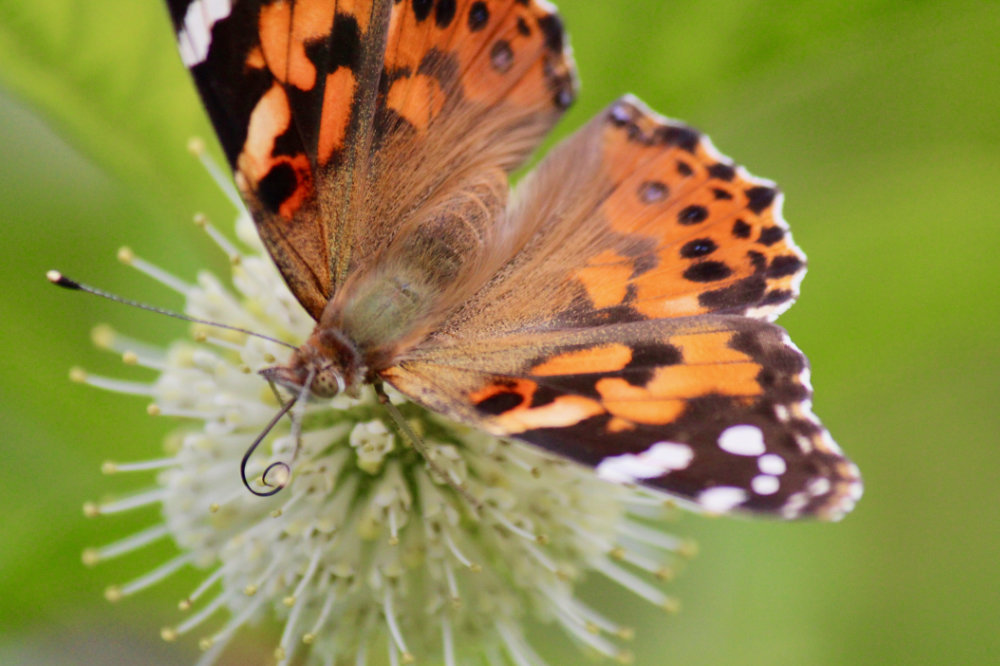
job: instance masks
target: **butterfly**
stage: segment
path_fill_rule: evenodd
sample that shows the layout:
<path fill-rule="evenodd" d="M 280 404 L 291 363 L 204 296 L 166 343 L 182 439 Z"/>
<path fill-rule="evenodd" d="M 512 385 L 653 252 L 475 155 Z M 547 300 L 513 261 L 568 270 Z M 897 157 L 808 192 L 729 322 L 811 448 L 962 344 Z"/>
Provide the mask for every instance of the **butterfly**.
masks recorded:
<path fill-rule="evenodd" d="M 837 519 L 851 509 L 861 493 L 860 475 L 813 414 L 807 360 L 773 320 L 795 300 L 806 265 L 781 216 L 782 196 L 772 183 L 754 178 L 717 151 L 702 133 L 654 113 L 633 96 L 623 96 L 557 146 L 512 191 L 509 173 L 523 164 L 576 97 L 577 78 L 570 48 L 556 8 L 541 0 L 167 0 L 183 62 L 190 70 L 260 236 L 295 297 L 318 323 L 287 363 L 261 371 L 270 381 L 319 399 L 385 382 L 424 407 L 497 436 L 515 438 L 585 465 L 612 481 L 648 486 L 707 511 Z"/>

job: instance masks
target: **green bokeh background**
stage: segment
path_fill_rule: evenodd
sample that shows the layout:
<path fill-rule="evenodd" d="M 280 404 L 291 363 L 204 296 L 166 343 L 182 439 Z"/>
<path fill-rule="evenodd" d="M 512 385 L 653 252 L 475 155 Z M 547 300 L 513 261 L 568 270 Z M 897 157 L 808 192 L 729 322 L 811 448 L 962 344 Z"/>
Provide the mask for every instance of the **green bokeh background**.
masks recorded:
<path fill-rule="evenodd" d="M 639 631 L 633 647 L 639 664 L 982 664 L 1000 661 L 1000 446 L 1000 326 L 1000 205 L 1000 10 L 996 2 L 593 2 L 561 0 L 583 81 L 579 102 L 558 129 L 564 135 L 624 91 L 634 92 L 658 110 L 706 130 L 723 152 L 781 184 L 795 237 L 811 259 L 801 301 L 781 321 L 812 360 L 817 412 L 865 473 L 866 494 L 855 513 L 839 524 L 790 524 L 686 517 L 675 529 L 698 539 L 702 553 L 671 588 L 684 602 L 683 613 L 671 618 L 597 581 L 584 593 Z M 173 44 L 160 3 L 128 1 L 0 0 L 0 335 L 2 545 L 0 549 L 0 663 L 189 663 L 197 652 L 189 642 L 167 647 L 157 638 L 158 627 L 177 622 L 176 603 L 198 579 L 190 572 L 115 606 L 102 600 L 104 585 L 129 579 L 171 554 L 166 544 L 90 571 L 80 564 L 81 549 L 113 540 L 155 520 L 154 512 L 88 521 L 80 515 L 82 501 L 134 487 L 136 480 L 101 477 L 100 461 L 152 458 L 171 423 L 146 416 L 142 402 L 68 383 L 70 365 L 132 378 L 143 374 L 90 347 L 89 330 L 98 321 L 161 343 L 185 333 L 185 325 L 53 289 L 42 278 L 53 266 L 121 293 L 177 308 L 179 297 L 115 262 L 114 252 L 123 243 L 190 280 L 200 266 L 225 270 L 218 253 L 189 220 L 201 210 L 228 228 L 232 210 L 184 148 L 189 135 L 212 136 Z M 268 663 L 273 631 L 244 633 L 241 652 L 255 663 Z"/>

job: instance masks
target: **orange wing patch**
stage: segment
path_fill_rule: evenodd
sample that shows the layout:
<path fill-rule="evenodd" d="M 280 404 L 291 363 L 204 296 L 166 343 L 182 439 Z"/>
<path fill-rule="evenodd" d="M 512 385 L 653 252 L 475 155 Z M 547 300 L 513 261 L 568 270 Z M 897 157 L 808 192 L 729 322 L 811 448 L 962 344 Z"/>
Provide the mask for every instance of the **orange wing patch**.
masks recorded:
<path fill-rule="evenodd" d="M 302 90 L 311 90 L 316 86 L 317 70 L 315 65 L 305 52 L 306 43 L 328 35 L 332 26 L 336 4 L 317 0 L 300 0 L 294 4 L 283 2 L 265 5 L 261 9 L 259 17 L 260 39 L 263 57 L 275 79 L 281 83 L 294 86 Z"/>
<path fill-rule="evenodd" d="M 706 395 L 726 396 L 747 401 L 761 395 L 763 390 L 757 379 L 763 367 L 746 354 L 733 347 L 736 332 L 729 330 L 679 333 L 656 343 L 645 342 L 641 345 L 618 343 L 595 344 L 560 352 L 533 366 L 525 373 L 533 381 L 550 387 L 554 378 L 557 385 L 579 383 L 575 390 L 585 395 L 597 394 L 602 412 L 618 419 L 617 427 L 625 428 L 640 425 L 670 424 L 679 416 L 691 399 Z M 535 386 L 517 406 L 518 421 L 525 422 L 525 405 L 542 402 L 529 410 L 547 414 L 549 406 L 538 399 Z M 595 416 L 594 412 L 585 412 L 584 418 Z"/>
<path fill-rule="evenodd" d="M 584 288 L 593 306 L 598 309 L 612 307 L 624 301 L 628 295 L 629 279 L 634 271 L 634 267 L 630 259 L 611 249 L 607 249 L 587 259 L 587 265 L 575 271 L 574 276 Z"/>
<path fill-rule="evenodd" d="M 343 100 L 351 98 L 355 93 L 357 82 L 353 71 L 342 67 L 327 75 L 323 101 L 323 108 L 332 110 L 322 115 L 320 122 L 320 129 L 317 153 L 318 164 L 326 164 L 330 162 L 335 150 L 339 150 L 343 146 L 345 141 L 350 117 L 348 113 L 338 113 L 334 111 Z"/>
<path fill-rule="evenodd" d="M 610 343 L 581 349 L 568 351 L 556 355 L 532 367 L 530 371 L 533 376 L 545 376 L 575 374 L 603 373 L 621 371 L 632 359 L 632 350 L 628 345 L 617 343 Z"/>
<path fill-rule="evenodd" d="M 437 79 L 427 75 L 418 74 L 408 79 L 398 79 L 393 82 L 386 99 L 386 105 L 420 131 L 425 131 L 431 122 L 441 111 L 445 101 L 445 96 Z"/>

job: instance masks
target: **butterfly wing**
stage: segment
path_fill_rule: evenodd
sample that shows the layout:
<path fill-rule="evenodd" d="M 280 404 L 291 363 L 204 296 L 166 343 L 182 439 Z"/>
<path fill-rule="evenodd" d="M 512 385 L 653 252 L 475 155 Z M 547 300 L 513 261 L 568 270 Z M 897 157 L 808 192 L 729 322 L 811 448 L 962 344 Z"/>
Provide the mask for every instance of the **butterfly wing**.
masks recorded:
<path fill-rule="evenodd" d="M 804 270 L 804 257 L 792 243 L 780 214 L 780 196 L 773 185 L 753 178 L 715 151 L 704 136 L 653 114 L 634 98 L 622 98 L 556 149 L 521 186 L 505 222 L 531 240 L 479 294 L 424 343 L 401 355 L 382 377 L 426 406 L 499 435 L 514 436 L 592 466 L 609 479 L 645 483 L 713 511 L 752 510 L 791 518 L 808 515 L 839 518 L 860 495 L 859 475 L 812 413 L 807 361 L 781 329 L 767 322 L 791 303 Z"/>
<path fill-rule="evenodd" d="M 449 347 L 416 351 L 384 375 L 392 384 L 427 407 L 497 435 L 515 437 L 595 468 L 598 474 L 614 481 L 646 484 L 716 513 L 740 510 L 774 514 L 788 519 L 812 515 L 834 519 L 849 511 L 861 492 L 857 469 L 841 452 L 811 411 L 807 361 L 776 325 L 745 317 L 707 315 L 515 335 L 489 341 L 464 341 Z"/>
<path fill-rule="evenodd" d="M 501 276 L 470 301 L 443 332 L 450 336 L 490 331 L 573 326 L 715 313 L 738 314 L 771 321 L 792 304 L 805 271 L 805 257 L 793 242 L 781 214 L 782 196 L 773 183 L 755 178 L 720 154 L 706 137 L 688 127 L 650 112 L 638 99 L 626 95 L 553 150 L 519 187 L 505 223 L 529 239 Z"/>
<path fill-rule="evenodd" d="M 436 203 L 467 173 L 512 169 L 525 158 L 573 99 L 573 67 L 557 15 L 540 3 L 515 0 L 424 2 L 300 0 L 167 0 L 183 60 L 192 73 L 262 239 L 295 295 L 316 319 L 348 275 L 388 242 L 400 225 Z"/>

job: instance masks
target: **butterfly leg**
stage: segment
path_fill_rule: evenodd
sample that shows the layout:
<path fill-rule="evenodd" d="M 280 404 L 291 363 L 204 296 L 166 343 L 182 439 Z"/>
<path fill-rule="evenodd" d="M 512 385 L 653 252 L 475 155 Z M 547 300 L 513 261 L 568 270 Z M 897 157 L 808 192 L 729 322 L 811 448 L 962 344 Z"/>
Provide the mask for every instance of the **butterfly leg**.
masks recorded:
<path fill-rule="evenodd" d="M 283 408 L 286 404 L 284 399 L 278 390 L 277 385 L 271 378 L 267 378 L 267 382 L 275 398 L 279 405 Z"/>
<path fill-rule="evenodd" d="M 459 494 L 478 512 L 482 507 L 482 502 L 471 495 L 467 489 L 458 483 L 443 469 L 434 461 L 426 444 L 420 436 L 414 431 L 398 408 L 393 405 L 385 391 L 382 382 L 376 380 L 373 384 L 379 402 L 386 410 L 394 424 L 404 439 L 408 440 L 415 450 L 421 455 L 428 466 L 433 472 Z"/>

